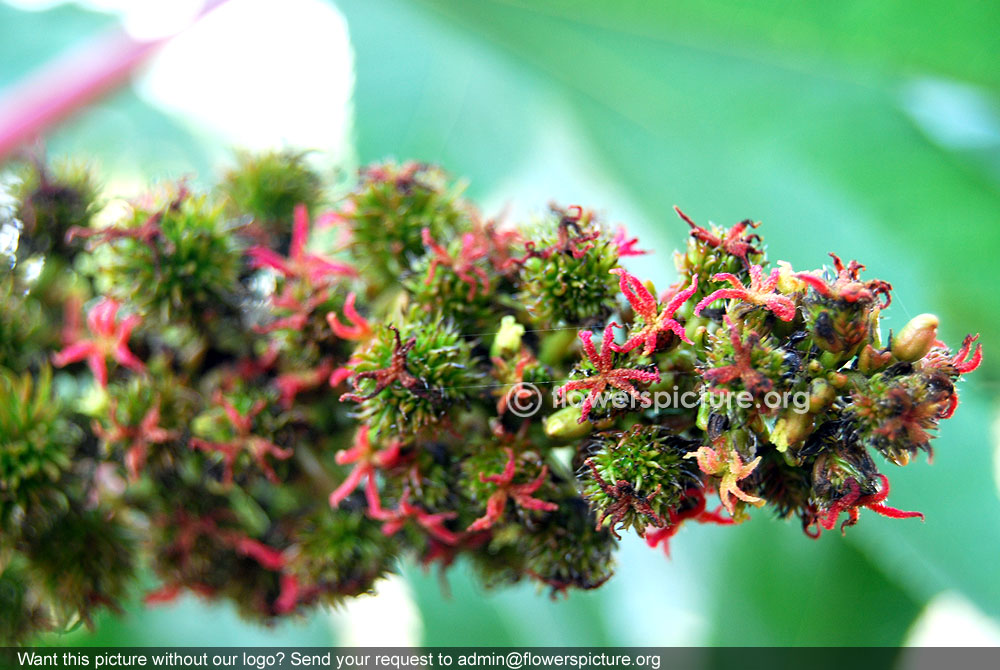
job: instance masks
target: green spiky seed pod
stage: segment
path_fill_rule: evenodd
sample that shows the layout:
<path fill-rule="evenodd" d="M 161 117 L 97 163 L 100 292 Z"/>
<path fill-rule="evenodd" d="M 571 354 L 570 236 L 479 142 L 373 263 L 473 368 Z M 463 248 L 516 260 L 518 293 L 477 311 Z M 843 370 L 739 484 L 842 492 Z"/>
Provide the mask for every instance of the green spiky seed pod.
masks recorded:
<path fill-rule="evenodd" d="M 239 152 L 236 157 L 236 166 L 226 174 L 222 186 L 236 212 L 250 215 L 266 232 L 276 236 L 278 240 L 287 239 L 290 235 L 294 208 L 300 204 L 306 205 L 310 212 L 315 210 L 322 197 L 322 179 L 307 163 L 307 152 L 288 149 L 257 153 Z"/>
<path fill-rule="evenodd" d="M 453 446 L 440 441 L 428 441 L 403 448 L 400 464 L 392 471 L 393 477 L 387 477 L 383 487 L 384 495 L 383 504 L 391 507 L 397 505 L 405 493 L 408 497 L 408 501 L 431 513 L 454 511 L 468 507 L 468 501 L 457 482 L 461 476 L 462 461 Z M 473 510 L 462 510 L 470 523 L 474 517 Z"/>
<path fill-rule="evenodd" d="M 474 450 L 462 464 L 462 476 L 458 484 L 473 510 L 481 516 L 469 527 L 474 530 L 488 528 L 504 520 L 515 520 L 523 524 L 540 518 L 553 511 L 555 504 L 549 501 L 558 496 L 559 491 L 552 481 L 548 468 L 537 453 L 529 451 L 518 453 L 511 448 L 501 449 L 494 448 Z"/>
<path fill-rule="evenodd" d="M 910 368 L 907 364 L 900 364 L 861 383 L 851 394 L 851 403 L 845 408 L 844 417 L 853 422 L 859 438 L 863 444 L 876 450 L 896 465 L 907 465 L 919 451 L 930 451 L 929 444 L 941 416 L 946 412 L 953 389 L 951 382 L 939 375 L 915 373 L 893 375 L 897 370 Z"/>
<path fill-rule="evenodd" d="M 618 281 L 609 271 L 618 265 L 618 248 L 599 225 L 591 212 L 574 208 L 566 210 L 553 208 L 553 216 L 536 225 L 536 231 L 529 235 L 530 243 L 520 271 L 518 300 L 525 306 L 534 326 L 544 328 L 601 323 L 615 309 Z"/>
<path fill-rule="evenodd" d="M 669 518 L 669 510 L 680 502 L 687 489 L 698 484 L 698 469 L 691 459 L 686 458 L 689 445 L 658 426 L 637 425 L 625 431 L 599 433 L 592 438 L 587 449 L 588 456 L 578 474 L 582 482 L 584 495 L 602 522 L 608 523 L 614 533 L 618 528 L 635 529 L 640 536 L 647 526 L 664 526 Z"/>
<path fill-rule="evenodd" d="M 19 376 L 0 368 L 0 440 L 3 447 L 0 451 L 0 528 L 5 534 L 12 531 L 7 526 L 9 517 L 15 508 L 26 510 L 40 505 L 40 497 L 53 487 L 69 466 L 74 447 L 79 439 L 79 432 L 60 415 L 60 404 L 53 395 L 51 369 L 45 365 L 36 380 L 29 373 Z"/>
<path fill-rule="evenodd" d="M 379 326 L 373 340 L 355 353 L 354 380 L 356 392 L 344 395 L 343 399 L 359 402 L 358 417 L 371 427 L 372 436 L 413 435 L 436 423 L 448 412 L 459 407 L 480 393 L 485 377 L 474 367 L 470 340 L 462 337 L 450 323 L 438 320 L 429 322 L 417 320 L 413 312 L 397 329 Z"/>
<path fill-rule="evenodd" d="M 53 346 L 58 342 L 46 342 L 46 338 L 51 339 L 52 334 L 45 326 L 45 316 L 41 305 L 34 298 L 17 289 L 13 275 L 0 270 L 0 303 L 3 307 L 0 311 L 0 367 L 18 371 L 24 370 L 44 345 Z"/>
<path fill-rule="evenodd" d="M 713 390 L 735 393 L 745 391 L 759 399 L 770 391 L 779 390 L 786 380 L 786 373 L 792 372 L 787 362 L 787 351 L 781 348 L 777 339 L 769 335 L 763 335 L 741 323 L 735 323 L 730 326 L 718 329 L 710 340 L 710 347 L 706 352 L 706 360 L 702 374 Z"/>
<path fill-rule="evenodd" d="M 25 644 L 31 637 L 51 628 L 51 618 L 44 607 L 38 602 L 30 587 L 30 583 L 23 561 L 15 560 L 5 564 L 0 573 L 0 645 L 8 646 Z"/>
<path fill-rule="evenodd" d="M 164 322 L 206 323 L 236 308 L 241 253 L 232 231 L 227 229 L 221 215 L 221 206 L 204 196 L 191 196 L 183 188 L 164 206 L 136 207 L 129 219 L 119 226 L 87 235 L 108 242 L 96 250 L 98 287 L 106 293 L 128 302 L 140 313 L 160 318 Z"/>
<path fill-rule="evenodd" d="M 438 168 L 420 163 L 407 163 L 400 165 L 386 163 L 369 167 L 361 171 L 361 181 L 354 193 L 349 197 L 343 211 L 353 235 L 351 253 L 361 271 L 372 276 L 380 286 L 397 283 L 401 275 L 409 271 L 411 262 L 424 255 L 423 229 L 427 229 L 434 240 L 449 240 L 470 229 L 469 206 L 459 197 L 463 187 L 449 184 L 447 175 Z"/>
<path fill-rule="evenodd" d="M 137 542 L 134 532 L 117 516 L 112 516 L 103 508 L 80 510 L 72 506 L 53 518 L 33 519 L 27 524 L 21 541 L 33 575 L 53 600 L 63 622 L 71 625 L 77 617 L 89 624 L 95 610 L 105 607 L 116 609 L 127 593 L 135 574 Z"/>
<path fill-rule="evenodd" d="M 554 595 L 572 588 L 587 590 L 599 587 L 610 578 L 614 570 L 614 551 L 617 543 L 606 528 L 597 529 L 595 516 L 582 499 L 573 497 L 561 500 L 557 511 L 545 517 L 544 521 L 522 534 L 520 540 L 525 557 L 525 568 L 527 573 L 550 587 Z"/>
<path fill-rule="evenodd" d="M 76 251 L 66 245 L 66 234 L 72 227 L 87 227 L 98 208 L 97 200 L 99 190 L 92 174 L 84 165 L 63 162 L 50 167 L 40 164 L 33 164 L 27 167 L 21 176 L 21 181 L 13 193 L 19 203 L 15 215 L 23 226 L 19 242 L 18 256 L 23 259 L 35 253 L 51 252 L 63 256 Z"/>
<path fill-rule="evenodd" d="M 710 223 L 708 229 L 698 225 L 677 208 L 677 213 L 692 228 L 685 252 L 676 252 L 674 259 L 684 285 L 690 284 L 692 279 L 697 275 L 699 290 L 693 297 L 692 305 L 711 292 L 711 280 L 715 274 L 726 273 L 745 276 L 747 265 L 763 265 L 766 261 L 765 249 L 758 235 L 747 232 L 758 225 L 748 220 L 738 223 L 727 230 Z"/>
<path fill-rule="evenodd" d="M 469 257 L 461 240 L 453 240 L 447 247 L 447 252 L 438 256 L 431 251 L 413 263 L 413 275 L 404 281 L 404 285 L 416 306 L 425 311 L 429 317 L 440 317 L 446 315 L 464 332 L 477 333 L 489 330 L 495 315 L 495 306 L 489 289 L 491 284 L 497 281 L 484 257 Z"/>
<path fill-rule="evenodd" d="M 320 589 L 322 601 L 328 604 L 337 604 L 347 597 L 371 592 L 376 581 L 395 571 L 397 543 L 382 532 L 380 523 L 372 520 L 361 510 L 323 509 L 311 514 L 294 533 L 292 549 L 288 553 L 288 570 L 303 583 Z"/>

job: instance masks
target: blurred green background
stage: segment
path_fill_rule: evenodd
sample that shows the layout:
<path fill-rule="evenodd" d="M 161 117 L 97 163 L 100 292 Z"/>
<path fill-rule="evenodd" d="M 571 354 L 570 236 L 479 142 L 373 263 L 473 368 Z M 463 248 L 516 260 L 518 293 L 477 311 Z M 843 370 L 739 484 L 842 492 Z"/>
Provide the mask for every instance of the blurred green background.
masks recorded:
<path fill-rule="evenodd" d="M 761 511 L 740 528 L 686 527 L 672 543 L 672 559 L 630 537 L 623 543 L 617 576 L 601 590 L 553 602 L 529 586 L 492 593 L 481 590 L 461 563 L 443 578 L 410 565 L 378 595 L 341 611 L 265 630 L 240 623 L 230 608 L 185 597 L 175 605 L 146 611 L 137 601 L 123 617 L 59 640 L 75 644 L 329 644 L 334 643 L 699 645 L 1000 643 L 1000 511 L 996 457 L 1000 359 L 1000 293 L 993 286 L 1000 264 L 1000 3 L 971 2 L 724 0 L 685 2 L 544 0 L 234 0 L 166 49 L 132 85 L 86 110 L 48 138 L 49 154 L 92 157 L 108 176 L 109 187 L 129 196 L 143 180 L 219 174 L 233 145 L 260 147 L 293 143 L 329 152 L 342 168 L 391 156 L 436 162 L 469 181 L 469 192 L 490 214 L 527 215 L 553 200 L 590 205 L 626 225 L 657 253 L 636 260 L 633 269 L 665 285 L 673 276 L 671 250 L 683 242 L 686 228 L 670 210 L 676 203 L 697 221 L 729 225 L 747 216 L 762 221 L 770 256 L 803 269 L 822 266 L 830 250 L 868 264 L 868 276 L 890 280 L 896 292 L 882 329 L 898 328 L 920 311 L 942 316 L 942 337 L 955 346 L 966 332 L 983 333 L 985 365 L 964 384 L 958 415 L 943 425 L 932 465 L 921 462 L 893 472 L 893 505 L 926 513 L 926 522 L 883 519 L 867 512 L 859 527 L 810 541 L 796 524 L 774 521 Z M 7 86 L 57 53 L 110 25 L 163 25 L 140 12 L 192 4 L 95 0 L 86 4 L 21 1 L 0 3 L 0 86 Z"/>

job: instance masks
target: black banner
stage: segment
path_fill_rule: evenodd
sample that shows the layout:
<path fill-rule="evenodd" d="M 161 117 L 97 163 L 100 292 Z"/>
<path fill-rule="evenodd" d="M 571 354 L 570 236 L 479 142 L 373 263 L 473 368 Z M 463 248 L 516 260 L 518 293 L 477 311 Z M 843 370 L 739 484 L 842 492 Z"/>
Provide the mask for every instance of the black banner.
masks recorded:
<path fill-rule="evenodd" d="M 954 668 L 1000 668 L 1000 650 L 860 648 L 558 648 L 554 647 L 496 648 L 457 647 L 450 648 L 208 647 L 123 647 L 119 648 L 77 647 L 0 648 L 0 667 L 4 670 L 40 669 L 103 670 L 162 669 L 257 670 L 400 670 L 440 668 L 481 668 L 519 670 L 554 669 L 598 670 L 628 668 L 656 670 L 719 669 L 748 670 L 865 670 L 869 668 L 898 668 L 902 670 L 927 670 L 950 666 Z"/>

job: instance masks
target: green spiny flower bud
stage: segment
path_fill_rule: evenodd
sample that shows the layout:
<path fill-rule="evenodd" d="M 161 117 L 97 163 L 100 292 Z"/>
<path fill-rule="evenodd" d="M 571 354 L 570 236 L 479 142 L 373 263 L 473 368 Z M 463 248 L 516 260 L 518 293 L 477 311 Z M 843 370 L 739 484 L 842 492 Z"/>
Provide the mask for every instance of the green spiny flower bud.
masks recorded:
<path fill-rule="evenodd" d="M 255 222 L 263 226 L 265 231 L 285 239 L 290 235 L 294 208 L 302 203 L 311 211 L 315 210 L 322 196 L 322 181 L 319 175 L 307 164 L 307 152 L 286 149 L 260 153 L 240 152 L 237 156 L 237 166 L 227 173 L 222 186 L 237 212 L 249 214 Z"/>
<path fill-rule="evenodd" d="M 19 645 L 27 642 L 29 638 L 51 628 L 51 618 L 43 605 L 38 602 L 37 595 L 32 592 L 29 578 L 23 561 L 15 560 L 4 565 L 0 570 L 0 644 L 6 646 Z"/>
<path fill-rule="evenodd" d="M 288 554 L 288 572 L 296 576 L 300 584 L 318 588 L 323 602 L 336 605 L 346 597 L 370 592 L 376 581 L 395 571 L 397 543 L 382 532 L 380 523 L 370 519 L 360 510 L 327 509 L 312 513 L 294 533 L 292 547 Z"/>
<path fill-rule="evenodd" d="M 663 526 L 668 522 L 670 509 L 678 504 L 687 489 L 698 481 L 697 466 L 685 457 L 688 452 L 666 430 L 656 426 L 636 425 L 624 432 L 609 432 L 597 434 L 587 450 L 589 454 L 580 473 L 585 497 L 597 513 L 602 526 L 609 518 L 611 533 L 617 537 L 617 527 L 635 530 L 642 537 L 646 526 Z"/>
<path fill-rule="evenodd" d="M 12 531 L 7 526 L 8 518 L 15 507 L 23 510 L 39 506 L 40 497 L 52 488 L 69 467 L 73 449 L 79 438 L 79 432 L 60 415 L 60 405 L 53 396 L 51 369 L 45 366 L 36 380 L 29 373 L 19 376 L 0 368 L 0 436 L 0 509 L 0 531 L 7 533 Z"/>
<path fill-rule="evenodd" d="M 32 573 L 52 599 L 64 623 L 71 623 L 78 617 L 89 624 L 94 611 L 103 607 L 117 608 L 119 603 L 126 595 L 136 569 L 137 540 L 132 529 L 125 525 L 120 516 L 112 516 L 103 508 L 80 510 L 72 507 L 49 519 L 33 513 L 25 526 L 22 542 Z"/>
<path fill-rule="evenodd" d="M 234 308 L 234 293 L 239 289 L 240 251 L 232 231 L 226 229 L 221 216 L 221 207 L 202 196 L 192 196 L 182 187 L 170 196 L 167 203 L 149 207 L 139 206 L 134 209 L 130 218 L 119 226 L 77 234 L 92 239 L 91 244 L 104 243 L 95 253 L 99 289 L 106 293 L 128 302 L 140 313 L 160 318 L 165 324 L 178 320 L 199 324 L 209 322 Z"/>
<path fill-rule="evenodd" d="M 86 167 L 79 164 L 61 163 L 51 167 L 38 163 L 26 169 L 14 194 L 19 203 L 15 216 L 23 225 L 18 247 L 18 257 L 23 258 L 35 253 L 52 253 L 65 255 L 71 251 L 66 244 L 66 235 L 73 227 L 86 227 L 97 210 L 98 188 L 92 175 Z"/>
<path fill-rule="evenodd" d="M 413 303 L 432 317 L 448 317 L 464 332 L 475 333 L 495 327 L 493 298 L 490 287 L 498 281 L 487 256 L 488 248 L 471 232 L 445 245 L 434 239 L 430 233 L 430 229 L 424 229 L 423 241 L 427 248 L 426 254 L 413 264 L 413 276 L 403 282 L 412 297 Z"/>
<path fill-rule="evenodd" d="M 885 373 L 880 373 L 858 386 L 852 394 L 852 402 L 844 414 L 854 420 L 862 442 L 873 448 L 898 465 L 905 465 L 920 451 L 930 451 L 929 443 L 940 418 L 946 411 L 952 396 L 951 383 L 935 376 L 916 373 L 897 376 L 888 375 L 891 369 Z"/>
<path fill-rule="evenodd" d="M 559 501 L 557 511 L 546 516 L 544 520 L 523 534 L 518 545 L 526 556 L 525 567 L 527 573 L 551 588 L 553 596 L 573 588 L 587 590 L 599 587 L 611 577 L 614 567 L 615 540 L 605 527 L 597 528 L 596 518 L 582 499 L 573 497 Z"/>
<path fill-rule="evenodd" d="M 407 163 L 400 166 L 390 163 L 368 166 L 361 173 L 361 182 L 344 207 L 343 213 L 352 231 L 351 253 L 359 268 L 382 285 L 396 284 L 402 274 L 409 271 L 411 262 L 423 256 L 425 252 L 423 229 L 427 229 L 433 240 L 449 240 L 470 229 L 469 207 L 460 197 L 462 186 L 449 185 L 447 175 L 438 168 L 418 163 Z"/>
<path fill-rule="evenodd" d="M 937 339 L 937 330 L 939 323 L 938 317 L 933 314 L 925 313 L 912 318 L 899 332 L 893 339 L 891 349 L 894 356 L 901 361 L 914 362 L 924 357 L 931 349 Z"/>
<path fill-rule="evenodd" d="M 521 267 L 519 300 L 524 304 L 535 325 L 544 328 L 584 324 L 602 320 L 614 310 L 618 281 L 609 271 L 618 265 L 618 248 L 596 223 L 591 212 L 574 206 L 565 210 L 553 209 L 555 218 L 538 224 L 538 232 L 533 234 Z"/>
<path fill-rule="evenodd" d="M 447 413 L 475 396 L 486 379 L 473 363 L 470 341 L 462 337 L 450 323 L 438 320 L 427 322 L 417 320 L 413 312 L 399 327 L 380 327 L 374 339 L 354 354 L 353 380 L 355 391 L 342 396 L 342 400 L 359 402 L 358 417 L 370 426 L 373 436 L 412 435 L 437 422 Z"/>

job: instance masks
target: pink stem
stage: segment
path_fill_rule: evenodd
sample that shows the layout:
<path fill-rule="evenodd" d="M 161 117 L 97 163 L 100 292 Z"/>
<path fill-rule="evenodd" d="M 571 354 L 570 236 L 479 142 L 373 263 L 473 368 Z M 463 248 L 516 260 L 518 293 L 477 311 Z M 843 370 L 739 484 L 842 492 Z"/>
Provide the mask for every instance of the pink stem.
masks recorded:
<path fill-rule="evenodd" d="M 153 40 L 144 41 L 135 40 L 117 28 L 91 39 L 81 47 L 59 55 L 6 90 L 0 98 L 0 162 L 21 146 L 34 140 L 50 128 L 82 108 L 117 88 L 128 80 L 131 74 L 158 48 L 184 30 Z M 206 0 L 199 14 L 188 27 L 228 0 Z"/>

